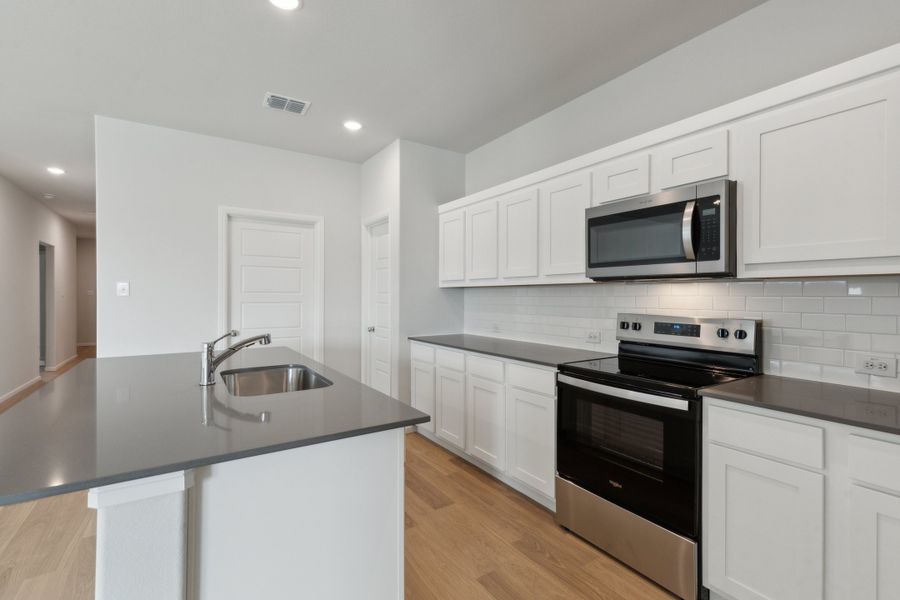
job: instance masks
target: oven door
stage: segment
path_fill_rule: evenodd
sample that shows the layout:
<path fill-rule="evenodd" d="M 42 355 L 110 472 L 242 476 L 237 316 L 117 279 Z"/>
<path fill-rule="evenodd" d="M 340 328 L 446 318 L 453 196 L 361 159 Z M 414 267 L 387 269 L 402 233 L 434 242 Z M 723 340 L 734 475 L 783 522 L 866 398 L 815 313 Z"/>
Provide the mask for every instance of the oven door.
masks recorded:
<path fill-rule="evenodd" d="M 614 387 L 561 374 L 558 378 L 557 429 L 557 472 L 560 477 L 666 528 L 687 537 L 697 538 L 699 528 L 700 402 L 668 397 Z"/>
<path fill-rule="evenodd" d="M 676 277 L 695 276 L 697 272 L 696 241 L 698 225 L 695 213 L 696 185 L 649 196 L 599 206 L 586 211 L 586 256 L 587 276 L 594 279 L 612 279 L 667 276 Z"/>

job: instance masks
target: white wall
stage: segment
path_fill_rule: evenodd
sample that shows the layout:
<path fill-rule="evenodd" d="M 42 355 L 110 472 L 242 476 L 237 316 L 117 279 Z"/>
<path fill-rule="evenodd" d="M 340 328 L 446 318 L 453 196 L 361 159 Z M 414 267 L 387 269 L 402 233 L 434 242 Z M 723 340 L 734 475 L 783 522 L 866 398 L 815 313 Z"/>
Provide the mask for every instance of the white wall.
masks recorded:
<path fill-rule="evenodd" d="M 394 325 L 393 350 L 395 356 L 391 395 L 405 402 L 410 402 L 409 359 L 407 336 L 428 333 L 459 332 L 463 326 L 463 291 L 456 289 L 440 289 L 436 286 L 438 262 L 437 227 L 437 205 L 462 195 L 464 188 L 464 158 L 462 154 L 403 140 L 396 140 L 362 164 L 362 220 L 389 213 L 391 221 L 391 265 L 393 290 L 392 321 Z"/>
<path fill-rule="evenodd" d="M 900 2 L 893 0 L 770 0 L 568 103 L 470 152 L 466 157 L 466 195 L 611 144 L 887 46 L 900 41 Z"/>
<path fill-rule="evenodd" d="M 20 189 L 4 178 L 0 178 L 0 327 L 5 341 L 0 347 L 0 400 L 14 390 L 35 380 L 39 375 L 40 340 L 39 335 L 39 270 L 38 253 L 39 241 L 54 246 L 54 297 L 48 300 L 48 307 L 52 306 L 54 314 L 48 316 L 48 325 L 55 323 L 53 332 L 48 331 L 48 344 L 53 342 L 47 353 L 48 367 L 53 368 L 76 354 L 76 301 L 75 230 L 72 224 L 27 195 Z"/>
<path fill-rule="evenodd" d="M 619 312 L 763 319 L 763 367 L 766 373 L 900 392 L 900 379 L 856 374 L 854 370 L 861 356 L 870 353 L 897 361 L 900 357 L 900 276 L 800 280 L 643 283 L 606 283 L 551 286 L 471 288 L 465 292 L 465 332 L 616 352 L 616 317 Z M 602 344 L 585 344 L 586 333 L 592 330 L 602 332 Z"/>
<path fill-rule="evenodd" d="M 325 287 L 324 362 L 353 377 L 359 376 L 360 354 L 360 199 L 360 168 L 357 164 L 103 117 L 96 118 L 98 356 L 109 356 L 198 351 L 202 342 L 217 336 L 217 301 L 218 207 L 222 205 L 325 217 Z M 116 281 L 131 281 L 131 297 L 115 296 Z"/>
<path fill-rule="evenodd" d="M 91 238 L 79 238 L 76 245 L 77 267 L 77 341 L 79 345 L 90 345 L 96 343 L 96 240 Z"/>

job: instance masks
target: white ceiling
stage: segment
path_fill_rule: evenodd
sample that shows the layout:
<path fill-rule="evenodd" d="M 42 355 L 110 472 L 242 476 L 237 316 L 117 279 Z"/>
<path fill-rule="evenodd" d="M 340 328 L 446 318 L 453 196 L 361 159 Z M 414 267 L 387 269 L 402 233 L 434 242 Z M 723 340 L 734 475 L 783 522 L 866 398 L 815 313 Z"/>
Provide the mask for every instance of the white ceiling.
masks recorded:
<path fill-rule="evenodd" d="M 58 198 L 44 202 L 85 229 L 92 227 L 94 199 L 93 114 L 101 114 L 347 160 L 361 162 L 398 137 L 465 153 L 762 2 L 753 0 L 306 0 L 303 10 L 283 13 L 264 0 L 4 0 L 0 7 L 0 172 L 36 197 L 53 192 Z M 262 99 L 267 90 L 311 101 L 309 114 L 302 117 L 263 108 Z M 352 135 L 340 125 L 349 117 L 363 122 L 363 130 Z M 64 167 L 68 174 L 54 179 L 44 169 L 52 164 Z"/>

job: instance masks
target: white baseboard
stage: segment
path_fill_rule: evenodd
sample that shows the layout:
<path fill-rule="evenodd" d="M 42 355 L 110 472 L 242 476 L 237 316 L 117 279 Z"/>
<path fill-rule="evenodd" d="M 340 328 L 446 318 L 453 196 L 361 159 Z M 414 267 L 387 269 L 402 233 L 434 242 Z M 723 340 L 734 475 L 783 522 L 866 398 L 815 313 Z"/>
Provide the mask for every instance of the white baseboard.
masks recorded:
<path fill-rule="evenodd" d="M 80 342 L 76 344 L 79 347 L 85 347 L 96 346 L 96 342 Z"/>
<path fill-rule="evenodd" d="M 31 386 L 41 381 L 40 375 L 0 396 L 0 404 Z"/>
<path fill-rule="evenodd" d="M 53 372 L 59 370 L 67 364 L 78 358 L 78 353 L 64 360 L 53 367 L 45 367 L 45 371 Z"/>

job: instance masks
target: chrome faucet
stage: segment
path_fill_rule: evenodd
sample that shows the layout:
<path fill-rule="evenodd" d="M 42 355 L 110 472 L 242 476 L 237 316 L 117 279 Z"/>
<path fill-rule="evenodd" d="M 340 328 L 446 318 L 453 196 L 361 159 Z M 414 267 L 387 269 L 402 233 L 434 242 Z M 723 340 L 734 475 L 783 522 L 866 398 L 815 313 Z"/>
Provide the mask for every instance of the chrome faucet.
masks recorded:
<path fill-rule="evenodd" d="M 200 386 L 207 386 L 215 384 L 215 371 L 222 362 L 242 349 L 252 345 L 258 342 L 262 345 L 267 345 L 271 343 L 271 335 L 268 333 L 247 338 L 236 343 L 216 355 L 214 351 L 215 345 L 221 340 L 230 337 L 238 335 L 238 330 L 232 330 L 212 341 L 203 344 L 201 358 L 201 375 Z"/>

